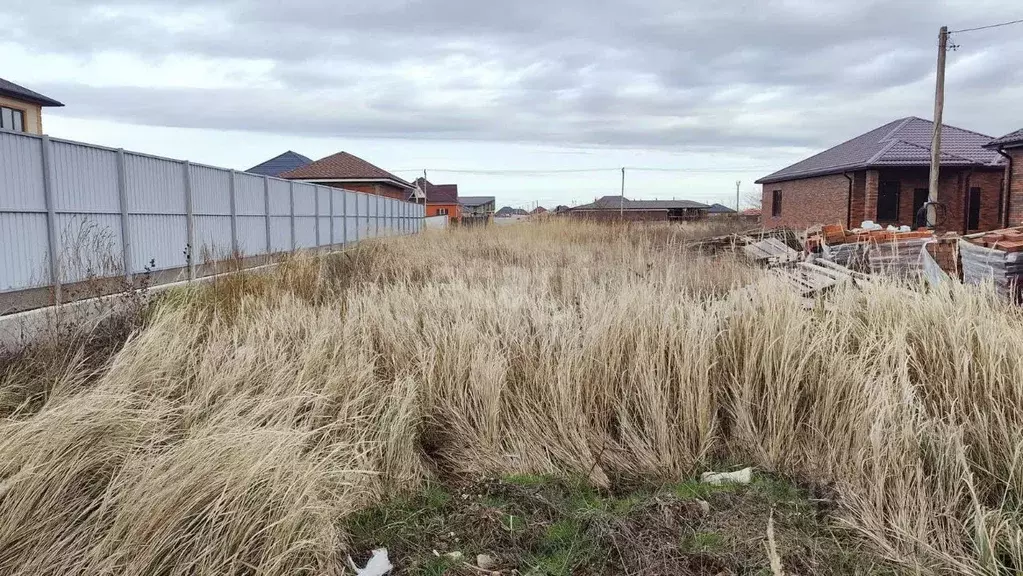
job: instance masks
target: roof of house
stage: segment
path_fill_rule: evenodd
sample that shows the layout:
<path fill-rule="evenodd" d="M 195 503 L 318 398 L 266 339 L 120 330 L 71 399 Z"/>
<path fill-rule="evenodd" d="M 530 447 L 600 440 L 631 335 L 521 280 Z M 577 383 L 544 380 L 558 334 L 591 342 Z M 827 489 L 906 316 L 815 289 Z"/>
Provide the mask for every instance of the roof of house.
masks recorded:
<path fill-rule="evenodd" d="M 491 196 L 467 196 L 463 197 L 459 197 L 458 201 L 462 206 L 476 207 L 495 202 L 495 197 Z"/>
<path fill-rule="evenodd" d="M 311 159 L 290 150 L 245 171 L 249 173 L 275 177 L 285 172 L 293 170 L 312 163 Z"/>
<path fill-rule="evenodd" d="M 421 176 L 415 180 L 414 184 L 420 188 L 426 194 L 426 202 L 429 204 L 454 204 L 459 203 L 458 188 L 456 184 L 449 184 L 439 185 L 433 184 Z"/>
<path fill-rule="evenodd" d="M 1023 146 L 1023 129 L 1020 129 L 999 138 L 995 139 L 988 143 L 985 147 L 991 149 Z"/>
<path fill-rule="evenodd" d="M 926 166 L 930 164 L 930 148 L 934 122 L 915 117 L 909 117 L 894 121 L 785 168 L 756 181 L 760 184 L 840 173 L 847 171 L 879 167 L 916 166 Z M 1003 159 L 994 151 L 983 148 L 992 140 L 989 136 L 943 124 L 940 160 L 941 165 L 958 166 L 999 166 Z"/>
<path fill-rule="evenodd" d="M 41 106 L 54 107 L 60 107 L 65 106 L 61 102 L 54 100 L 39 93 L 28 89 L 0 77 L 0 96 L 4 96 L 23 101 L 34 103 Z"/>
<path fill-rule="evenodd" d="M 348 181 L 373 181 L 386 182 L 399 187 L 412 189 L 412 184 L 358 157 L 346 152 L 340 152 L 278 175 L 282 178 L 301 180 L 331 180 L 343 182 Z"/>
<path fill-rule="evenodd" d="M 495 214 L 495 216 L 527 215 L 529 213 L 525 210 L 520 208 L 514 208 L 506 206 L 498 210 Z"/>
<path fill-rule="evenodd" d="M 539 206 L 530 212 L 530 214 L 543 214 L 548 212 L 548 210 L 542 206 Z"/>
<path fill-rule="evenodd" d="M 715 214 L 735 213 L 735 210 L 721 204 L 717 203 L 710 205 L 708 213 Z"/>
<path fill-rule="evenodd" d="M 710 209 L 709 205 L 687 200 L 632 200 L 616 195 L 610 195 L 599 198 L 592 203 L 574 207 L 570 210 L 657 210 L 680 209 Z"/>

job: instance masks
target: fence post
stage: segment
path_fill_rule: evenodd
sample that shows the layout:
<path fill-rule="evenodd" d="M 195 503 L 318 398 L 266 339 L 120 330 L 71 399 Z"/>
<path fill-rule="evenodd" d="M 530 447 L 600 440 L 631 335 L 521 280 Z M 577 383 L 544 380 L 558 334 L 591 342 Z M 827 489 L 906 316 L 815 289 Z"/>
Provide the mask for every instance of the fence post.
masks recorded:
<path fill-rule="evenodd" d="M 195 261 L 196 255 L 194 217 L 194 208 L 191 177 L 190 162 L 186 160 L 182 162 L 184 184 L 185 190 L 186 218 L 187 252 L 187 265 L 188 269 L 187 274 L 189 280 L 194 280 L 196 276 L 196 272 Z"/>
<path fill-rule="evenodd" d="M 355 215 L 354 215 L 356 223 L 355 232 L 355 241 L 357 244 L 360 240 L 360 235 L 361 223 L 359 207 L 361 194 L 357 192 L 355 194 Z"/>
<path fill-rule="evenodd" d="M 239 249 L 237 231 L 237 219 L 236 196 L 236 172 L 232 169 L 230 173 L 229 200 L 230 200 L 231 234 L 232 258 L 238 258 L 240 254 Z"/>
<path fill-rule="evenodd" d="M 329 227 L 330 239 L 329 246 L 333 247 L 335 243 L 335 239 L 334 232 L 335 228 L 334 221 L 334 190 L 332 187 L 328 187 L 329 191 L 329 208 L 330 216 Z"/>
<path fill-rule="evenodd" d="M 59 273 L 59 266 L 57 248 L 56 214 L 54 196 L 54 184 L 51 154 L 51 142 L 48 135 L 43 135 L 41 142 L 41 153 L 44 200 L 46 209 L 47 221 L 49 271 L 53 295 L 54 305 L 61 305 L 61 279 Z"/>
<path fill-rule="evenodd" d="M 293 253 L 296 249 L 296 231 L 295 208 L 294 181 L 289 181 L 290 207 L 290 218 L 291 250 Z"/>
<path fill-rule="evenodd" d="M 348 228 L 347 205 L 348 205 L 347 198 L 349 194 L 348 190 L 342 189 L 342 233 L 343 231 L 342 247 L 346 249 L 348 242 Z"/>
<path fill-rule="evenodd" d="M 122 263 L 124 270 L 125 281 L 131 284 L 132 280 L 131 251 L 131 247 L 129 225 L 129 210 L 127 198 L 127 189 L 125 159 L 125 152 L 122 148 L 117 150 L 117 163 L 118 193 L 120 213 L 122 251 Z"/>
<path fill-rule="evenodd" d="M 269 177 L 264 175 L 263 179 L 264 187 L 264 201 L 265 221 L 266 249 L 267 261 L 273 252 L 271 238 L 271 227 L 269 183 Z"/>
<path fill-rule="evenodd" d="M 314 202 L 315 224 L 315 234 L 316 238 L 315 242 L 315 246 L 318 250 L 321 245 L 320 240 L 320 215 L 319 211 L 320 203 L 320 194 L 318 186 L 314 186 Z"/>

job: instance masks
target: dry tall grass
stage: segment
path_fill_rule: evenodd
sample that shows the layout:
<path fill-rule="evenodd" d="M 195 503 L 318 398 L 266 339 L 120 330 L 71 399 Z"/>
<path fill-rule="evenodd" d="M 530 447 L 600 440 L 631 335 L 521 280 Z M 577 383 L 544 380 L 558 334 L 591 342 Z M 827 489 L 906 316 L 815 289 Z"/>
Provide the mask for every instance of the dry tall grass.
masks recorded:
<path fill-rule="evenodd" d="M 532 472 L 585 476 L 600 486 L 622 479 L 678 479 L 725 461 L 742 462 L 836 488 L 843 520 L 859 530 L 885 555 L 921 572 L 987 574 L 1023 567 L 1023 537 L 1019 516 L 1023 486 L 1023 324 L 1019 314 L 984 292 L 959 288 L 929 291 L 888 286 L 836 293 L 812 309 L 760 273 L 728 258 L 687 254 L 681 242 L 699 230 L 610 229 L 578 223 L 467 230 L 384 241 L 341 257 L 291 260 L 272 274 L 241 276 L 169 297 L 96 380 L 87 385 L 73 368 L 56 377 L 44 404 L 26 404 L 0 423 L 0 574 L 343 574 L 344 516 L 393 491 L 412 489 L 436 475 Z M 732 288 L 753 283 L 755 289 L 733 294 Z"/>

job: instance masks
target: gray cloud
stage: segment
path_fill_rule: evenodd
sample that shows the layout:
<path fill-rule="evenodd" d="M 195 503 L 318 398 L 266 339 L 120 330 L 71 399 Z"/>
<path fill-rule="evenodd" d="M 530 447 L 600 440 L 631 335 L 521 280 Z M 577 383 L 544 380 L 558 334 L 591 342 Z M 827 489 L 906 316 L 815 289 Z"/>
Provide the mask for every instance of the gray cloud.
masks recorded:
<path fill-rule="evenodd" d="M 103 87 L 55 82 L 39 87 L 68 104 L 63 115 L 105 117 L 142 124 L 251 130 L 297 134 L 531 142 L 576 145 L 646 147 L 679 150 L 821 148 L 903 115 L 929 116 L 936 30 L 944 22 L 958 28 L 1018 17 L 997 0 L 899 1 L 723 0 L 521 0 L 509 3 L 466 0 L 311 0 L 290 3 L 277 0 L 238 0 L 224 4 L 190 0 L 113 0 L 87 5 L 71 0 L 45 1 L 14 0 L 14 42 L 36 53 L 70 54 L 83 58 L 99 52 L 125 52 L 156 61 L 168 55 L 265 60 L 272 63 L 266 85 L 212 90 L 130 87 Z M 948 122 L 998 135 L 1023 125 L 1023 69 L 1012 64 L 1023 60 L 1023 35 L 1011 28 L 955 37 L 963 47 L 950 58 Z"/>

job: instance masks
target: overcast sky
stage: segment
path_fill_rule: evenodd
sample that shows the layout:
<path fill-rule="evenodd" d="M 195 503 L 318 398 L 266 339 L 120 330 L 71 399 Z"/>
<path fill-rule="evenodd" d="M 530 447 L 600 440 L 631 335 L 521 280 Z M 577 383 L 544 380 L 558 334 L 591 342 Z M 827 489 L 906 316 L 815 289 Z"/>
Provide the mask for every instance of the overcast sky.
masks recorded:
<path fill-rule="evenodd" d="M 462 195 L 496 195 L 499 205 L 572 204 L 620 190 L 620 165 L 685 171 L 627 171 L 626 196 L 638 198 L 684 198 L 735 203 L 735 180 L 742 180 L 743 195 L 757 189 L 752 180 L 900 116 L 932 117 L 937 30 L 942 24 L 958 29 L 1023 18 L 1020 0 L 247 0 L 214 3 L 195 0 L 7 0 L 0 49 L 0 76 L 64 102 L 67 107 L 45 111 L 44 128 L 50 135 L 243 169 L 290 149 L 315 159 L 344 149 L 409 179 L 429 168 L 431 181 L 458 183 Z M 946 123 L 996 136 L 1023 127 L 1023 25 L 954 35 L 948 68 Z M 466 174 L 440 170 L 574 170 L 600 167 L 603 172 Z"/>

